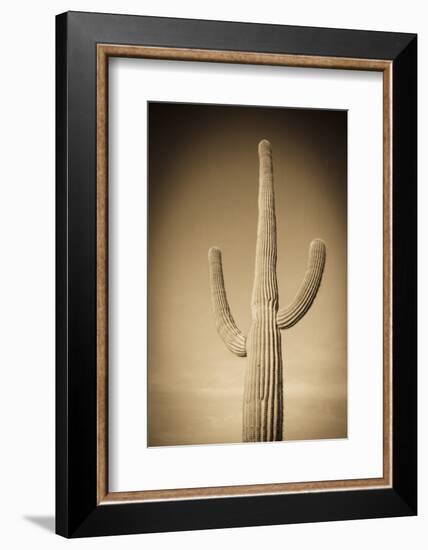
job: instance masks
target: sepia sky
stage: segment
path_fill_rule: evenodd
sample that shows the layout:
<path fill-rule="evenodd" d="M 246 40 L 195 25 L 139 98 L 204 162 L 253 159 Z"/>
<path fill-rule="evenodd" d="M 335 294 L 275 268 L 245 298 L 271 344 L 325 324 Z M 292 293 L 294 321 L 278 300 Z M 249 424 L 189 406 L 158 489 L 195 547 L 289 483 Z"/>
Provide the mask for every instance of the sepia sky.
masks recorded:
<path fill-rule="evenodd" d="M 347 238 L 347 112 L 277 108 L 149 103 L 149 259 L 148 364 L 148 446 L 242 442 L 242 401 L 246 360 L 230 353 L 217 334 L 211 308 L 207 253 L 211 246 L 221 247 L 226 290 L 232 313 L 239 328 L 246 334 L 251 321 L 250 302 L 254 271 L 257 219 L 258 169 L 257 143 L 265 137 L 272 143 L 277 225 L 278 251 L 277 273 L 281 308 L 291 301 L 304 276 L 309 245 L 312 239 L 321 238 L 326 242 L 327 258 L 323 280 L 317 297 L 309 312 L 295 327 L 281 333 L 284 371 L 284 432 L 286 440 L 347 437 L 347 312 L 346 308 Z"/>

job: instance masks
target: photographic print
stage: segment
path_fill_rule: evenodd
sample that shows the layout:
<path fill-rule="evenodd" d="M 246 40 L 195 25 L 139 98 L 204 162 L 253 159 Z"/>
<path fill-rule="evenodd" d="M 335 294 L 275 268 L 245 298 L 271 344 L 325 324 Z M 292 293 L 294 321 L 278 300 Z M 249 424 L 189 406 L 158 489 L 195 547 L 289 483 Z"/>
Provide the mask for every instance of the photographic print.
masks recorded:
<path fill-rule="evenodd" d="M 57 16 L 56 265 L 56 503 L 57 533 L 67 537 L 78 537 L 414 515 L 417 511 L 416 426 L 416 238 L 414 228 L 416 206 L 416 35 L 332 29 L 69 12 Z"/>
<path fill-rule="evenodd" d="M 148 102 L 148 447 L 347 438 L 347 110 L 329 110 L 199 104 Z"/>

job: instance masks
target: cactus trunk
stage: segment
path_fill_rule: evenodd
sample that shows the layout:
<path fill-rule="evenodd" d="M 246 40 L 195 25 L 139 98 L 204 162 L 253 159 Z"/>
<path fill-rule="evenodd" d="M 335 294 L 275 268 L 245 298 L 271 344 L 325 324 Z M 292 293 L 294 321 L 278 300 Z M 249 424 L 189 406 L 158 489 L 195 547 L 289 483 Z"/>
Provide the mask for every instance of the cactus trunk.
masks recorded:
<path fill-rule="evenodd" d="M 260 318 L 252 322 L 247 339 L 248 364 L 246 372 L 243 409 L 243 442 L 268 441 L 281 441 L 283 436 L 283 405 L 281 335 L 276 323 L 275 313 L 270 307 L 260 312 Z"/>
<path fill-rule="evenodd" d="M 258 221 L 256 248 L 255 273 L 251 305 L 252 321 L 247 340 L 248 363 L 244 393 L 243 420 L 243 441 L 269 441 L 282 440 L 283 415 L 282 410 L 282 366 L 281 337 L 276 320 L 278 308 L 278 289 L 276 273 L 277 249 L 275 207 L 271 150 L 268 142 L 264 140 L 259 143 L 259 157 L 260 161 L 259 176 Z"/>
<path fill-rule="evenodd" d="M 308 266 L 302 283 L 292 303 L 286 309 L 278 310 L 278 289 L 276 272 L 277 244 L 275 206 L 271 146 L 267 140 L 262 140 L 259 144 L 259 176 L 258 221 L 256 247 L 255 272 L 251 303 L 252 320 L 248 336 L 244 336 L 238 328 L 231 314 L 225 291 L 220 250 L 214 247 L 209 250 L 209 258 L 212 304 L 218 332 L 228 349 L 239 356 L 248 356 L 248 363 L 245 379 L 243 411 L 243 427 L 242 436 L 244 442 L 267 441 L 279 441 L 283 439 L 283 373 L 281 343 L 281 330 L 290 328 L 300 321 L 310 308 L 317 294 L 324 270 L 326 253 L 324 242 L 316 238 L 310 245 Z"/>

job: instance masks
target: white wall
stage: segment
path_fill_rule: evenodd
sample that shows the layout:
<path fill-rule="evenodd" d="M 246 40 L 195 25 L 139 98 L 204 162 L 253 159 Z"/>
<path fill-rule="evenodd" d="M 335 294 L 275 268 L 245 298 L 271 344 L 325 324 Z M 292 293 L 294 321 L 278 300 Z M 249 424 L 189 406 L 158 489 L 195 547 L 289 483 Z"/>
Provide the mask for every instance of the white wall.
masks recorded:
<path fill-rule="evenodd" d="M 412 518 L 284 526 L 83 540 L 70 542 L 53 535 L 54 487 L 54 15 L 67 9 L 286 24 L 413 32 L 419 32 L 419 87 L 424 85 L 427 48 L 425 39 L 428 23 L 421 0 L 409 0 L 405 3 L 388 0 L 350 2 L 309 0 L 290 3 L 267 0 L 255 3 L 224 0 L 200 3 L 195 0 L 117 1 L 108 0 L 87 2 L 67 1 L 41 2 L 3 2 L 0 20 L 1 59 L 0 102 L 0 336 L 1 381 L 0 386 L 0 435 L 0 543 L 5 548 L 58 548 L 70 543 L 80 548 L 137 548 L 144 544 L 153 549 L 173 545 L 177 548 L 214 548 L 240 545 L 255 548 L 272 544 L 294 548 L 327 547 L 331 550 L 382 546 L 391 550 L 408 546 L 414 549 L 424 548 L 428 525 L 426 506 L 427 486 L 425 471 L 420 471 L 420 517 Z M 422 399 L 427 389 L 425 372 L 420 368 L 420 464 L 426 459 L 422 434 L 425 427 L 426 407 Z M 420 182 L 424 181 L 423 136 L 426 126 L 426 110 L 420 102 Z M 420 213 L 427 202 L 421 184 Z M 420 281 L 423 277 L 422 258 L 420 264 Z M 423 339 L 421 318 L 419 341 Z M 421 309 L 425 302 L 421 291 Z"/>

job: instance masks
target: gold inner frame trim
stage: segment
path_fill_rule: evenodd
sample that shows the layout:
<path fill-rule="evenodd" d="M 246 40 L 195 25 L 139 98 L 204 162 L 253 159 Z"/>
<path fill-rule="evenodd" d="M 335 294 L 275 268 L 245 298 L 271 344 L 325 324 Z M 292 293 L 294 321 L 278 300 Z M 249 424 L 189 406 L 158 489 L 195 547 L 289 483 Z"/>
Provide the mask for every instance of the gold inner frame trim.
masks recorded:
<path fill-rule="evenodd" d="M 97 505 L 106 505 L 111 503 L 234 497 L 286 493 L 384 488 L 392 486 L 392 414 L 393 410 L 392 395 L 392 77 L 393 65 L 392 61 L 296 55 L 176 48 L 97 44 L 97 51 L 97 269 Z M 125 57 L 155 59 L 266 65 L 297 67 L 377 71 L 383 73 L 383 476 L 378 478 L 263 484 L 232 486 L 120 492 L 109 492 L 108 483 L 108 61 L 109 57 Z"/>

